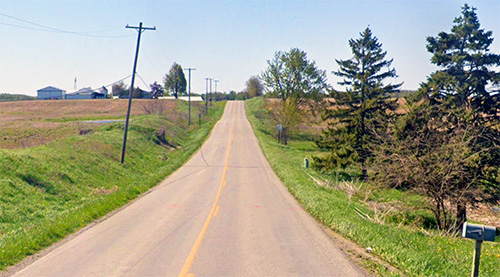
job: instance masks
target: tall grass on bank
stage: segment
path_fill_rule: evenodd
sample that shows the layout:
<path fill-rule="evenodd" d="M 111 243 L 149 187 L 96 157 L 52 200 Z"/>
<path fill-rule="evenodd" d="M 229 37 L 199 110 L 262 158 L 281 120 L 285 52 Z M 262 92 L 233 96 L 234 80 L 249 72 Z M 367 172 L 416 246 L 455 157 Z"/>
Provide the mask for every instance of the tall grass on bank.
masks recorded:
<path fill-rule="evenodd" d="M 287 146 L 279 145 L 273 135 L 275 125 L 269 119 L 268 111 L 263 106 L 263 99 L 256 98 L 246 102 L 247 114 L 255 133 L 266 156 L 274 170 L 290 191 L 311 215 L 323 224 L 348 239 L 352 240 L 362 247 L 372 249 L 372 253 L 393 265 L 409 276 L 465 276 L 470 275 L 474 242 L 457 237 L 450 237 L 433 230 L 427 230 L 385 220 L 363 199 L 354 196 L 347 190 L 323 185 L 317 180 L 325 180 L 330 177 L 303 167 L 303 158 L 309 158 L 320 151 L 312 141 L 292 139 Z M 500 242 L 483 242 L 480 271 L 483 276 L 500 276 Z M 386 190 L 378 199 L 399 197 L 411 201 L 419 201 L 417 196 L 405 195 L 395 190 Z M 341 186 L 347 184 L 357 190 L 363 190 L 362 184 L 350 181 L 340 182 Z M 382 275 L 388 274 L 376 266 L 372 268 Z"/>
<path fill-rule="evenodd" d="M 208 116 L 204 116 L 200 128 L 197 122 L 188 127 L 186 119 L 187 103 L 178 101 L 175 108 L 162 115 L 143 115 L 133 117 L 130 124 L 125 165 L 120 163 L 120 156 L 124 124 L 121 122 L 103 125 L 91 133 L 54 141 L 48 144 L 26 149 L 8 150 L 0 150 L 0 269 L 13 264 L 61 239 L 107 213 L 125 204 L 158 183 L 182 165 L 200 147 L 223 112 L 225 102 L 216 103 L 209 112 Z"/>

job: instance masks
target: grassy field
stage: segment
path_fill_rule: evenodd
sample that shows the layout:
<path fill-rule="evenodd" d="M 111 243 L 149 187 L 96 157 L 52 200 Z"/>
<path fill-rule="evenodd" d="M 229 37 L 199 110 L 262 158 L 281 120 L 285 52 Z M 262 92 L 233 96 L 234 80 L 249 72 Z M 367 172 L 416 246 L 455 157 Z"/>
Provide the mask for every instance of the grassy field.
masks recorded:
<path fill-rule="evenodd" d="M 432 229 L 432 214 L 427 210 L 428 202 L 421 196 L 397 190 L 378 189 L 356 180 L 356 172 L 342 171 L 338 174 L 326 175 L 303 167 L 304 158 L 309 158 L 321 152 L 313 141 L 314 134 L 303 133 L 295 135 L 287 146 L 277 144 L 275 137 L 275 123 L 270 120 L 269 112 L 263 105 L 263 99 L 257 98 L 246 102 L 247 114 L 267 158 L 275 171 L 291 192 L 311 215 L 324 225 L 362 247 L 372 249 L 371 254 L 381 258 L 400 270 L 403 274 L 411 276 L 466 276 L 470 274 L 474 241 L 444 234 Z M 497 238 L 497 242 L 483 242 L 480 271 L 483 276 L 500 276 L 500 243 Z M 367 261 L 365 266 L 379 275 L 397 275 L 399 273 L 388 271 L 385 267 Z"/>
<path fill-rule="evenodd" d="M 56 139 L 67 138 L 95 128 L 100 124 L 86 122 L 90 120 L 109 119 L 124 119 L 127 107 L 127 100 L 119 100 L 69 100 L 61 101 L 55 100 L 33 101 L 24 101 L 6 102 L 0 103 L 0 149 L 12 149 L 27 148 L 45 144 Z M 146 114 L 144 107 L 148 105 L 148 100 L 137 99 L 133 101 L 131 115 L 137 115 Z M 164 108 L 171 111 L 174 107 L 174 102 L 164 101 Z"/>
<path fill-rule="evenodd" d="M 123 121 L 107 124 L 92 124 L 79 127 L 82 121 L 101 119 L 122 119 L 126 108 L 126 101 L 99 100 L 95 101 L 33 101 L 0 106 L 0 121 L 6 118 L 11 121 L 0 126 L 0 134 L 5 138 L 8 129 L 10 134 L 18 135 L 11 126 L 22 125 L 20 132 L 44 133 L 47 123 L 56 135 L 40 140 L 36 136 L 28 144 L 36 147 L 11 147 L 0 149 L 0 269 L 13 264 L 61 239 L 96 219 L 125 204 L 158 183 L 184 163 L 200 146 L 206 138 L 217 120 L 221 117 L 225 103 L 216 103 L 199 127 L 197 117 L 201 104 L 195 106 L 192 112 L 196 121 L 189 128 L 187 122 L 187 103 L 180 101 L 163 101 L 160 107 L 152 110 L 144 109 L 143 105 L 149 105 L 152 100 L 135 101 L 129 132 L 125 165 L 120 163 L 120 154 L 123 135 Z M 64 124 L 53 127 L 53 123 Z M 162 115 L 154 114 L 160 110 Z"/>

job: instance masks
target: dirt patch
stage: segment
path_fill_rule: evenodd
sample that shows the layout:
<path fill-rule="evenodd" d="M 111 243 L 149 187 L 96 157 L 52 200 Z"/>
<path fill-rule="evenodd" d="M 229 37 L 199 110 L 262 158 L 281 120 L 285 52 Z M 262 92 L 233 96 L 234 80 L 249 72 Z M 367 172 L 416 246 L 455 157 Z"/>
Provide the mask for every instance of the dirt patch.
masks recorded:
<path fill-rule="evenodd" d="M 477 207 L 468 209 L 468 218 L 474 221 L 480 222 L 489 225 L 495 226 L 500 229 L 500 205 L 490 205 L 479 203 Z"/>

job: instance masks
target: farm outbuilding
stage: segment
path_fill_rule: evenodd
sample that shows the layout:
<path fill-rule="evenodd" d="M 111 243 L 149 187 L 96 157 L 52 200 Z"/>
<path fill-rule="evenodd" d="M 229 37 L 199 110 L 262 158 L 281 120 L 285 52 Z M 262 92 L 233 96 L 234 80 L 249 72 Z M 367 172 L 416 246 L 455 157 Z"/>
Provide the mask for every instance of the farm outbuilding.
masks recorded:
<path fill-rule="evenodd" d="M 70 100 L 83 99 L 103 99 L 107 98 L 108 94 L 108 90 L 104 87 L 100 88 L 98 91 L 94 90 L 89 87 L 87 88 L 83 88 L 75 92 L 66 94 L 66 99 Z"/>
<path fill-rule="evenodd" d="M 39 100 L 58 99 L 65 99 L 66 91 L 55 87 L 50 86 L 37 90 L 37 97 Z"/>

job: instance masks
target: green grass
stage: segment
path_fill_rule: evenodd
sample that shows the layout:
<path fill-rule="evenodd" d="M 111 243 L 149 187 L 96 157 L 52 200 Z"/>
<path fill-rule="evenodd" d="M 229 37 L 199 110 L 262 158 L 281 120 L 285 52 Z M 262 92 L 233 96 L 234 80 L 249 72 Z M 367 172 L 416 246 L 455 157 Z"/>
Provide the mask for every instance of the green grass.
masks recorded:
<path fill-rule="evenodd" d="M 311 215 L 324 225 L 364 248 L 371 247 L 374 255 L 378 256 L 410 276 L 466 276 L 470 274 L 474 241 L 445 236 L 434 230 L 419 228 L 414 221 L 431 220 L 432 216 L 426 208 L 426 200 L 415 194 L 393 190 L 377 190 L 367 184 L 351 183 L 361 191 L 351 196 L 343 190 L 317 185 L 310 176 L 330 181 L 333 177 L 303 168 L 303 159 L 320 152 L 311 141 L 291 140 L 288 146 L 279 145 L 272 135 L 274 125 L 266 114 L 266 110 L 262 108 L 263 99 L 256 98 L 246 102 L 247 114 L 262 148 L 273 169 L 290 191 Z M 483 276 L 500 276 L 500 242 L 484 242 L 482 251 L 480 271 Z M 374 210 L 370 205 L 373 201 L 379 204 L 397 202 L 403 206 L 402 211 L 389 213 L 378 220 Z M 381 267 L 367 266 L 375 269 L 379 275 L 389 275 Z M 420 208 L 406 211 L 407 207 Z M 426 222 L 418 222 L 418 224 L 424 226 Z"/>
<path fill-rule="evenodd" d="M 200 129 L 196 123 L 188 127 L 181 113 L 187 110 L 187 104 L 179 100 L 176 111 L 172 111 L 165 116 L 150 115 L 136 116 L 131 120 L 127 145 L 126 160 L 125 164 L 120 164 L 120 156 L 123 133 L 123 123 L 113 123 L 100 126 L 91 134 L 53 141 L 48 144 L 32 148 L 12 150 L 0 150 L 0 269 L 13 264 L 76 231 L 94 220 L 127 203 L 158 183 L 182 165 L 201 145 L 207 137 L 217 120 L 221 117 L 226 102 L 217 103 L 203 119 Z M 165 136 L 161 137 L 161 131 L 165 131 Z"/>

